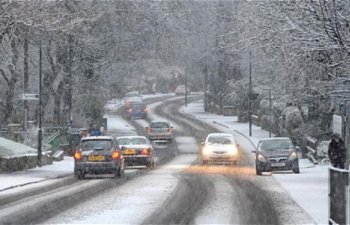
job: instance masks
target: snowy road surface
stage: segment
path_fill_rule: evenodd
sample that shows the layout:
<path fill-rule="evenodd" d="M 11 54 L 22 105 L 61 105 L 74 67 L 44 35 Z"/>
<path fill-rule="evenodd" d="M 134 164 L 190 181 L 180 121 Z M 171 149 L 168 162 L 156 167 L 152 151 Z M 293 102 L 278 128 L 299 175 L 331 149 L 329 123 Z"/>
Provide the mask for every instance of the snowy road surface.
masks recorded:
<path fill-rule="evenodd" d="M 278 173 L 272 175 L 256 176 L 251 151 L 259 137 L 249 139 L 244 135 L 245 130 L 236 123 L 230 127 L 231 121 L 223 119 L 214 125 L 212 119 L 218 120 L 219 116 L 197 112 L 198 102 L 191 104 L 185 109 L 180 107 L 183 103 L 183 98 L 176 97 L 169 100 L 160 102 L 152 102 L 147 106 L 151 109 L 152 115 L 148 120 L 134 120 L 126 121 L 122 115 L 108 115 L 109 129 L 119 135 L 134 133 L 145 134 L 144 126 L 153 118 L 166 119 L 176 124 L 173 144 L 157 149 L 156 153 L 162 156 L 162 165 L 151 171 L 141 169 L 144 173 L 131 179 L 116 185 L 107 185 L 105 189 L 89 198 L 77 199 L 74 206 L 47 220 L 42 223 L 85 223 L 161 224 L 177 223 L 184 224 L 213 224 L 299 224 L 312 223 L 317 220 L 311 218 L 306 211 L 295 202 L 296 198 L 291 198 L 290 194 L 295 195 L 300 191 L 297 184 L 300 180 L 300 176 L 292 173 Z M 242 150 L 242 160 L 238 166 L 214 165 L 201 166 L 197 161 L 198 143 L 205 138 L 208 133 L 221 131 L 226 132 L 232 132 L 237 129 L 234 135 Z M 83 187 L 97 182 L 110 183 L 107 179 L 89 179 L 78 182 Z M 257 131 L 261 136 L 267 133 Z M 138 171 L 136 168 L 127 172 Z M 225 122 L 225 126 L 218 124 Z M 0 208 L 1 213 L 4 208 Z"/>

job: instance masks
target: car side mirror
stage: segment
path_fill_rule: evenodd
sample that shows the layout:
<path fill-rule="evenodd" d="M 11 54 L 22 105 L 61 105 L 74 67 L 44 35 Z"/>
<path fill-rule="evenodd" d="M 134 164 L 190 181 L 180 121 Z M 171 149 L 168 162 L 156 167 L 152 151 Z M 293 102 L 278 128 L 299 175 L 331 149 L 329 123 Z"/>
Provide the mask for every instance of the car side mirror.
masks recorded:
<path fill-rule="evenodd" d="M 150 129 L 148 128 L 150 127 L 145 127 L 146 130 Z"/>
<path fill-rule="evenodd" d="M 295 146 L 296 151 L 298 152 L 302 151 L 301 150 L 300 146 Z"/>
<path fill-rule="evenodd" d="M 123 146 L 121 149 L 121 151 L 123 151 L 127 148 Z"/>

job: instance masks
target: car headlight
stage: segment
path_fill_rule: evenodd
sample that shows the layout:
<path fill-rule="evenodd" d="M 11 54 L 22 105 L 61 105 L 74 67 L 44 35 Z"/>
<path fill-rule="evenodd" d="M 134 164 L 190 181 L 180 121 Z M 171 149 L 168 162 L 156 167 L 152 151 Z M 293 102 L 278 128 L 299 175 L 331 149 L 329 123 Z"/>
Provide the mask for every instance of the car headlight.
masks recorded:
<path fill-rule="evenodd" d="M 289 157 L 289 159 L 293 160 L 297 158 L 297 153 L 296 152 L 292 152 Z"/>
<path fill-rule="evenodd" d="M 202 153 L 205 154 L 210 154 L 211 150 L 211 147 L 205 146 L 204 145 Z"/>
<path fill-rule="evenodd" d="M 265 157 L 261 154 L 258 154 L 258 160 L 261 161 L 266 161 Z"/>
<path fill-rule="evenodd" d="M 230 154 L 237 155 L 238 153 L 238 151 L 237 146 L 233 145 L 229 145 L 231 146 L 228 146 L 228 151 Z"/>

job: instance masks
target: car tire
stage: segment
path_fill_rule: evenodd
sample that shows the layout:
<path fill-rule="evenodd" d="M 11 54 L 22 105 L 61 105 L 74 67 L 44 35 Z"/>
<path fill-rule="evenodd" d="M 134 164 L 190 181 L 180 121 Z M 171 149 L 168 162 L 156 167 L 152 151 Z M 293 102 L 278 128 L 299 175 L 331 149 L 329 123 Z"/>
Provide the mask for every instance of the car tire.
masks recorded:
<path fill-rule="evenodd" d="M 256 167 L 256 175 L 260 175 L 258 176 L 262 175 L 262 171 L 260 170 L 258 170 L 260 169 Z"/>
<path fill-rule="evenodd" d="M 154 169 L 155 165 L 153 158 L 151 161 L 146 164 L 146 167 L 149 169 Z"/>
<path fill-rule="evenodd" d="M 293 171 L 294 173 L 299 174 L 300 172 L 300 168 L 298 167 L 296 168 L 294 168 Z"/>
<path fill-rule="evenodd" d="M 75 171 L 75 177 L 79 180 L 80 180 L 84 179 L 85 175 L 82 171 Z"/>
<path fill-rule="evenodd" d="M 231 165 L 234 166 L 238 166 L 238 161 L 232 161 Z"/>
<path fill-rule="evenodd" d="M 115 178 L 120 178 L 124 177 L 125 173 L 124 168 L 123 170 L 120 166 L 119 168 L 116 172 L 115 174 Z"/>

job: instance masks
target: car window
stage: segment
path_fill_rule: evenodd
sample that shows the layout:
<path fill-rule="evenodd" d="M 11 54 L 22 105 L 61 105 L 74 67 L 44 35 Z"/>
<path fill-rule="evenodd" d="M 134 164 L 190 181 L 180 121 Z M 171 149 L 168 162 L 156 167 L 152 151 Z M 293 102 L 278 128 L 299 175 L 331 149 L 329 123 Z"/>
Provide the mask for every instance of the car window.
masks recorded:
<path fill-rule="evenodd" d="M 81 147 L 82 151 L 100 150 L 109 150 L 113 148 L 113 144 L 112 140 L 109 140 L 93 139 L 91 140 L 83 140 L 81 144 Z"/>
<path fill-rule="evenodd" d="M 207 143 L 210 144 L 233 144 L 233 142 L 232 137 L 228 136 L 210 136 L 208 139 Z"/>
<path fill-rule="evenodd" d="M 259 145 L 259 149 L 266 151 L 272 150 L 285 149 L 289 149 L 293 148 L 293 144 L 292 143 L 289 139 L 277 139 L 275 140 L 271 140 L 261 141 Z"/>
<path fill-rule="evenodd" d="M 155 122 L 151 124 L 151 128 L 169 128 L 169 124 L 164 122 Z"/>

